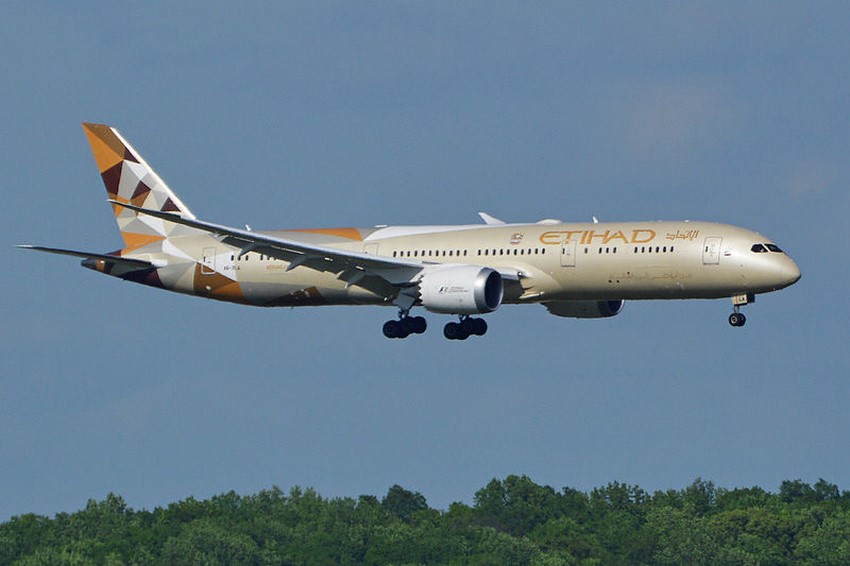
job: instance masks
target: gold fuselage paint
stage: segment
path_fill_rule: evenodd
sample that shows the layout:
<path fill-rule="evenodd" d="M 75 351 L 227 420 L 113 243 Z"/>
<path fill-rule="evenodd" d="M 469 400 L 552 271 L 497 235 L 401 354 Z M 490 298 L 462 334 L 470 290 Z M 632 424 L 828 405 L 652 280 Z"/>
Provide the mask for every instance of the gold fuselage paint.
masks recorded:
<path fill-rule="evenodd" d="M 266 231 L 261 234 L 342 250 L 420 262 L 424 265 L 457 264 L 490 267 L 505 274 L 505 304 L 573 300 L 621 300 L 715 298 L 773 291 L 788 285 L 779 277 L 786 264 L 794 264 L 784 253 L 756 254 L 751 251 L 752 244 L 771 241 L 753 231 L 728 225 L 700 222 L 628 222 L 588 224 L 530 224 L 391 227 Z M 341 279 L 336 273 L 318 271 L 307 266 L 291 267 L 287 262 L 250 251 L 240 256 L 240 249 L 225 245 L 211 235 L 200 233 L 169 239 L 169 246 L 149 254 L 134 252 L 132 256 L 167 264 L 157 270 L 164 288 L 219 300 L 266 306 L 381 304 L 392 305 L 392 299 Z M 187 262 L 199 265 L 187 277 Z"/>

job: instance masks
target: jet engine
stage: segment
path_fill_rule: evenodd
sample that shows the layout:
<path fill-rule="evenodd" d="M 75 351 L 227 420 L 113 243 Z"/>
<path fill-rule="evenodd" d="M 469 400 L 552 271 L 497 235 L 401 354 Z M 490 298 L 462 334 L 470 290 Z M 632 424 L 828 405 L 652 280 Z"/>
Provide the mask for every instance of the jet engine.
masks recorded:
<path fill-rule="evenodd" d="M 621 300 L 612 300 L 610 301 L 558 301 L 544 302 L 543 304 L 551 314 L 561 317 L 582 318 L 605 318 L 614 316 L 620 313 L 625 302 Z"/>
<path fill-rule="evenodd" d="M 419 282 L 420 302 L 429 311 L 448 314 L 471 314 L 492 312 L 500 306 L 503 298 L 503 283 L 501 275 L 491 268 L 463 265 L 437 267 L 424 273 Z"/>

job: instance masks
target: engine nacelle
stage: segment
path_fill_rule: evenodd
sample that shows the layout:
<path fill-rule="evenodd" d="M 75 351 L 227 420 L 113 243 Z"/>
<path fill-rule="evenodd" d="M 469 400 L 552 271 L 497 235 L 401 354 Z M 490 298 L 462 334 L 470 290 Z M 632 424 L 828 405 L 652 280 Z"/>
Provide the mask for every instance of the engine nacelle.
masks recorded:
<path fill-rule="evenodd" d="M 549 312 L 555 316 L 577 318 L 604 318 L 614 316 L 620 313 L 625 302 L 621 300 L 613 300 L 611 301 L 552 301 L 543 303 Z"/>
<path fill-rule="evenodd" d="M 450 314 L 471 314 L 492 312 L 500 306 L 503 298 L 503 283 L 501 275 L 496 271 L 490 268 L 474 266 L 458 265 L 454 266 L 438 267 L 424 273 L 419 283 L 420 299 L 423 306 L 431 312 Z"/>

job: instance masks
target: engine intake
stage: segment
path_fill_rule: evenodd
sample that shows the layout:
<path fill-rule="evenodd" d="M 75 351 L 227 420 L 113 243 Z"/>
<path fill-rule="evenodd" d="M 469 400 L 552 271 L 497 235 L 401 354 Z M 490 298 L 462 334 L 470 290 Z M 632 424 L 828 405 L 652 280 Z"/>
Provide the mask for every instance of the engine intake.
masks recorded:
<path fill-rule="evenodd" d="M 433 312 L 449 314 L 472 314 L 492 312 L 501 305 L 503 297 L 503 282 L 500 274 L 493 269 L 484 267 L 459 265 L 453 266 L 439 267 L 424 273 L 419 283 L 420 301 L 425 308 Z"/>
<path fill-rule="evenodd" d="M 612 300 L 610 301 L 552 301 L 543 303 L 549 312 L 555 316 L 577 318 L 605 318 L 614 316 L 620 313 L 625 302 L 621 300 Z"/>

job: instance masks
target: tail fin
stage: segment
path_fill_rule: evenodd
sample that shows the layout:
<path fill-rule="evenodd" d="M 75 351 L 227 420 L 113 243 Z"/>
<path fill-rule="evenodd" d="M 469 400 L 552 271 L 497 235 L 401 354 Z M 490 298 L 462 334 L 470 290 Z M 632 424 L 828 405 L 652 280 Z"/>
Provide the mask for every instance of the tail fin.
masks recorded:
<path fill-rule="evenodd" d="M 102 124 L 83 123 L 83 127 L 108 194 L 111 200 L 129 203 L 143 208 L 174 212 L 191 219 L 196 218 L 136 151 L 121 136 L 116 129 Z M 113 208 L 126 248 L 133 250 L 168 238 L 174 231 L 183 229 L 180 225 L 143 215 L 113 203 Z"/>

